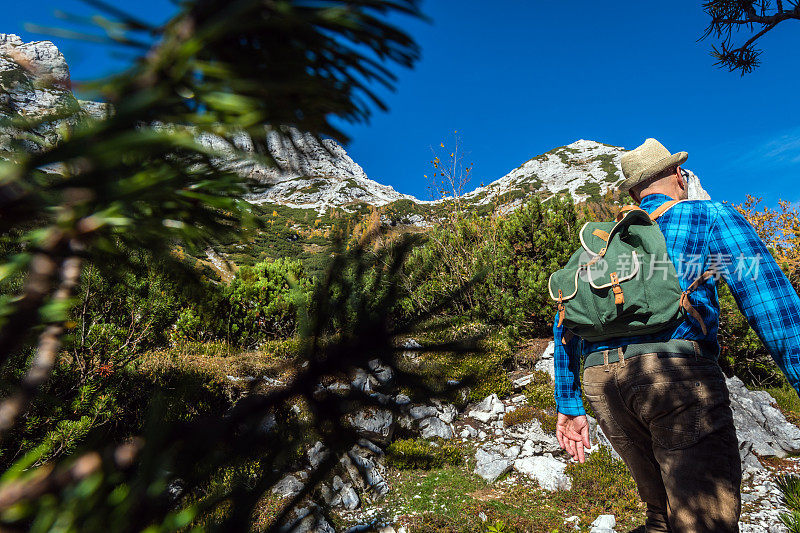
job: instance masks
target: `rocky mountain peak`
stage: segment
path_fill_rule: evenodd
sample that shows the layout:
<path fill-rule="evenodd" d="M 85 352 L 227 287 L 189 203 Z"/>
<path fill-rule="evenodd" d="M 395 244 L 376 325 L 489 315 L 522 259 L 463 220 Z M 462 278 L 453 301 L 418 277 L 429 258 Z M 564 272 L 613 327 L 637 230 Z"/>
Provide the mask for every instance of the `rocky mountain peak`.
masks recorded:
<path fill-rule="evenodd" d="M 323 211 L 331 207 L 340 207 L 355 203 L 364 203 L 379 206 L 403 199 L 417 201 L 415 197 L 397 192 L 391 186 L 383 185 L 368 178 L 361 166 L 357 164 L 337 142 L 331 139 L 317 139 L 313 136 L 294 130 L 287 136 L 269 132 L 267 139 L 269 149 L 279 166 L 273 167 L 254 165 L 250 175 L 265 186 L 265 191 L 253 197 L 251 201 L 258 203 L 267 202 L 279 203 L 296 207 L 312 208 Z"/>

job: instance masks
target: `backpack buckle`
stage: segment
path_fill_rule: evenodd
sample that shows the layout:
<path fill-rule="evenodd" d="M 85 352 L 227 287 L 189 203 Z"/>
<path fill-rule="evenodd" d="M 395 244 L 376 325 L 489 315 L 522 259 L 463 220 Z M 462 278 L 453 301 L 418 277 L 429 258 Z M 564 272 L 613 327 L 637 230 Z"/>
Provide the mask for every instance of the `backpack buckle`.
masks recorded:
<path fill-rule="evenodd" d="M 558 291 L 558 308 L 559 316 L 558 327 L 561 327 L 563 324 L 565 311 L 565 307 L 563 301 L 563 296 L 562 291 L 560 288 Z"/>
<path fill-rule="evenodd" d="M 624 296 L 623 291 L 620 285 L 617 273 L 613 271 L 610 275 L 612 285 L 612 289 L 615 296 L 615 305 L 620 305 L 624 304 Z"/>

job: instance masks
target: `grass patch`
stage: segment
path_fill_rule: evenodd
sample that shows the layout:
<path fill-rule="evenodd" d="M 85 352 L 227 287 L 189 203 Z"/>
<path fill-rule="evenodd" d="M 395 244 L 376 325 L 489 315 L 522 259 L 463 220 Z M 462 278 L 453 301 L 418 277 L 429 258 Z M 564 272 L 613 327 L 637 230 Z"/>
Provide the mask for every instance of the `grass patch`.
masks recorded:
<path fill-rule="evenodd" d="M 800 426 L 800 398 L 795 390 L 788 384 L 788 383 L 779 388 L 776 387 L 764 389 L 767 392 L 774 398 L 778 407 L 790 422 L 796 425 Z"/>
<path fill-rule="evenodd" d="M 483 351 L 462 353 L 433 352 L 421 355 L 418 361 L 411 363 L 419 366 L 419 370 L 430 380 L 432 386 L 440 386 L 446 383 L 462 382 L 465 378 L 472 380 L 465 396 L 457 392 L 447 399 L 459 405 L 469 402 L 480 401 L 494 393 L 501 397 L 508 397 L 512 390 L 512 385 L 507 375 L 507 371 L 513 363 L 514 354 L 511 336 L 502 332 L 487 333 L 487 327 L 476 322 L 466 321 L 458 324 L 453 324 L 439 329 L 433 325 L 433 330 L 425 335 L 420 335 L 417 339 L 421 344 L 449 342 L 467 338 L 471 338 L 485 334 L 485 338 L 479 342 L 479 348 Z"/>
<path fill-rule="evenodd" d="M 455 445 L 443 442 L 420 439 L 401 439 L 393 442 L 386 450 L 386 459 L 388 465 L 401 470 L 412 469 L 423 469 L 428 470 L 449 465 L 457 466 L 463 463 L 462 451 Z"/>
<path fill-rule="evenodd" d="M 459 518 L 472 499 L 469 494 L 486 487 L 486 482 L 465 468 L 449 465 L 440 469 L 432 470 L 407 470 L 395 473 L 391 480 L 392 492 L 390 504 L 395 514 L 410 515 L 420 515 L 424 513 L 432 513 L 450 519 Z"/>
<path fill-rule="evenodd" d="M 573 525 L 564 523 L 565 518 L 574 515 L 579 517 L 578 525 L 581 531 L 588 531 L 591 523 L 600 514 L 615 514 L 619 531 L 628 531 L 643 524 L 645 505 L 639 501 L 633 480 L 622 462 L 615 459 L 605 447 L 589 456 L 585 464 L 571 464 L 567 470 L 573 480 L 573 488 L 568 491 L 546 492 L 533 482 L 521 477 L 508 487 L 497 483 L 488 487 L 479 480 L 469 480 L 451 470 L 428 473 L 423 481 L 407 479 L 404 490 L 420 488 L 419 504 L 415 505 L 416 516 L 407 516 L 401 519 L 411 533 L 449 532 L 454 533 L 487 533 L 491 531 L 516 532 L 566 533 L 575 531 Z M 426 481 L 435 479 L 441 484 L 433 491 Z M 467 483 L 461 488 L 446 484 Z M 406 498 L 414 493 L 406 492 Z M 425 502 L 426 498 L 432 498 L 431 502 Z"/>

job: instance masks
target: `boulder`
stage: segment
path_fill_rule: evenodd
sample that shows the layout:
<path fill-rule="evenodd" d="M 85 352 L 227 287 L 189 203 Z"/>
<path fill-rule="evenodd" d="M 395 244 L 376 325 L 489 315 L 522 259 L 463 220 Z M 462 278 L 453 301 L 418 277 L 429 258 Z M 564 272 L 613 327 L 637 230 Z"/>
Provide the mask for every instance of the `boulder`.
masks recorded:
<path fill-rule="evenodd" d="M 445 404 L 440 406 L 440 412 L 438 416 L 442 421 L 448 424 L 452 424 L 456 418 L 458 414 L 458 412 L 454 405 L 450 404 Z"/>
<path fill-rule="evenodd" d="M 378 382 L 382 384 L 386 384 L 390 382 L 394 376 L 393 370 L 389 367 L 385 365 L 381 364 L 380 360 L 376 359 L 368 361 L 368 367 L 372 372 Z"/>
<path fill-rule="evenodd" d="M 297 479 L 294 475 L 290 474 L 285 476 L 272 487 L 272 492 L 280 497 L 290 497 L 294 496 L 302 491 L 305 485 Z"/>
<path fill-rule="evenodd" d="M 454 435 L 451 426 L 437 417 L 430 417 L 423 420 L 420 424 L 421 437 L 428 439 L 433 438 L 451 439 Z"/>
<path fill-rule="evenodd" d="M 614 533 L 614 528 L 616 525 L 615 515 L 599 515 L 591 525 L 592 529 L 591 528 L 590 533 Z"/>
<path fill-rule="evenodd" d="M 569 490 L 571 487 L 571 479 L 565 474 L 566 464 L 548 455 L 521 458 L 517 459 L 513 464 L 513 468 L 519 472 L 537 481 L 542 489 L 551 491 L 558 490 Z"/>
<path fill-rule="evenodd" d="M 363 392 L 372 392 L 379 382 L 370 374 L 360 368 L 355 370 L 355 375 L 351 382 L 352 387 Z"/>
<path fill-rule="evenodd" d="M 371 492 L 376 498 L 380 498 L 389 492 L 389 487 L 379 468 L 378 464 L 368 456 L 369 452 L 356 444 L 349 452 L 341 457 L 340 461 L 345 468 L 353 484 L 367 492 Z"/>
<path fill-rule="evenodd" d="M 760 469 L 761 465 L 755 457 L 751 457 L 753 453 L 763 456 L 785 457 L 790 454 L 800 452 L 800 428 L 790 423 L 776 407 L 774 398 L 765 391 L 750 391 L 739 378 L 733 377 L 726 380 L 730 394 L 730 398 L 743 467 L 746 472 Z"/>
<path fill-rule="evenodd" d="M 404 394 L 400 393 L 395 398 L 395 403 L 400 406 L 404 406 L 409 404 L 411 401 L 410 397 Z"/>
<path fill-rule="evenodd" d="M 472 426 L 468 424 L 464 425 L 460 433 L 460 437 L 467 439 L 476 438 L 478 435 L 478 431 Z"/>
<path fill-rule="evenodd" d="M 555 436 L 547 433 L 542 429 L 541 424 L 536 418 L 528 422 L 518 425 L 506 430 L 508 436 L 523 442 L 532 452 L 537 454 L 546 453 L 558 453 L 561 449 Z"/>
<path fill-rule="evenodd" d="M 438 416 L 438 411 L 435 406 L 416 405 L 409 410 L 409 414 L 414 420 L 418 420 L 429 417 Z"/>
<path fill-rule="evenodd" d="M 482 411 L 478 411 L 472 410 L 467 415 L 481 422 L 485 423 L 492 419 L 492 413 Z"/>
<path fill-rule="evenodd" d="M 504 412 L 504 407 L 503 402 L 499 399 L 497 395 L 493 393 L 480 402 L 476 407 L 475 405 L 474 411 L 493 413 L 500 413 Z"/>
<path fill-rule="evenodd" d="M 512 385 L 515 390 L 519 390 L 525 387 L 533 381 L 533 374 L 526 374 L 517 378 L 512 381 Z"/>
<path fill-rule="evenodd" d="M 335 508 L 337 504 L 349 510 L 354 510 L 359 506 L 360 502 L 359 498 L 355 490 L 353 489 L 352 484 L 344 482 L 339 476 L 334 476 L 332 486 L 335 493 L 334 500 L 330 503 Z"/>
<path fill-rule="evenodd" d="M 495 444 L 481 447 L 476 451 L 476 466 L 474 472 L 487 481 L 487 482 L 492 483 L 503 474 L 510 470 L 518 453 L 519 448 L 516 448 L 517 454 L 512 450 L 500 445 Z"/>
<path fill-rule="evenodd" d="M 391 440 L 395 427 L 395 421 L 394 416 L 391 411 L 372 407 L 368 407 L 360 410 L 349 417 L 350 424 L 363 436 L 369 439 L 382 444 L 388 444 Z"/>
<path fill-rule="evenodd" d="M 326 520 L 322 512 L 318 507 L 314 507 L 298 509 L 295 513 L 296 519 L 292 522 L 281 528 L 281 531 L 287 533 L 336 533 L 334 529 Z"/>
<path fill-rule="evenodd" d="M 547 372 L 550 376 L 552 380 L 555 380 L 554 361 L 554 342 L 550 341 L 544 352 L 536 363 L 533 369 L 540 371 Z"/>
<path fill-rule="evenodd" d="M 565 519 L 564 523 L 567 527 L 571 525 L 574 530 L 579 531 L 580 531 L 580 527 L 579 525 L 580 521 L 580 517 L 576 515 L 574 515 Z"/>
<path fill-rule="evenodd" d="M 317 441 L 314 446 L 307 451 L 307 455 L 312 468 L 317 468 L 327 457 L 329 452 L 324 448 L 323 444 L 319 441 Z"/>

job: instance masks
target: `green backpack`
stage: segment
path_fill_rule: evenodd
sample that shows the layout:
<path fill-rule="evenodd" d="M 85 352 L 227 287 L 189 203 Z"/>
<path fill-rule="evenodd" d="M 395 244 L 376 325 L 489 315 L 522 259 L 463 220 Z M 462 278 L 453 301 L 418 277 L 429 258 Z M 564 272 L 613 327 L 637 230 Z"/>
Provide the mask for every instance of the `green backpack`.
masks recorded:
<path fill-rule="evenodd" d="M 619 337 L 655 333 L 676 325 L 684 319 L 686 312 L 696 319 L 705 333 L 707 329 L 700 316 L 689 301 L 688 294 L 711 276 L 710 272 L 703 273 L 685 292 L 681 290 L 675 268 L 668 255 L 665 239 L 655 220 L 680 201 L 674 200 L 664 204 L 651 215 L 636 206 L 625 206 L 614 222 L 588 222 L 580 230 L 581 247 L 571 257 L 566 266 L 551 275 L 548 282 L 550 296 L 559 306 L 559 325 L 564 325 L 569 331 L 588 341 L 593 342 Z"/>

